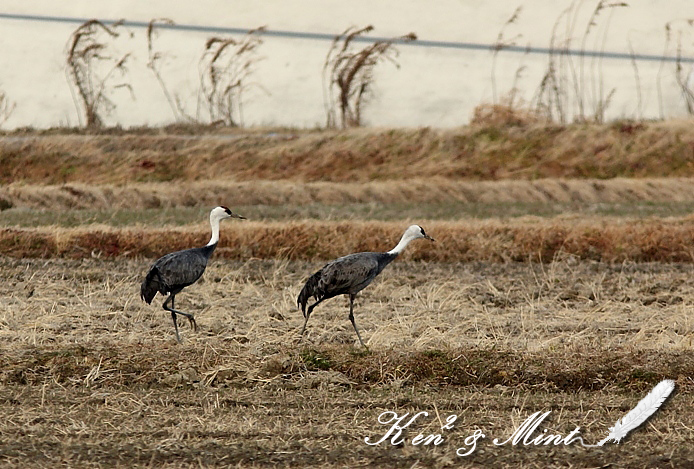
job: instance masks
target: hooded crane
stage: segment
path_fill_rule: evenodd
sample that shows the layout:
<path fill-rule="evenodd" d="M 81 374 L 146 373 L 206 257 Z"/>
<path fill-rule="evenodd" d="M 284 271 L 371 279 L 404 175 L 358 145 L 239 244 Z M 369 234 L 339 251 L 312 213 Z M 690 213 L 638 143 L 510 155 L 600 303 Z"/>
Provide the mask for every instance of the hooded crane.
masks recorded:
<path fill-rule="evenodd" d="M 175 328 L 176 340 L 181 343 L 178 328 L 176 314 L 185 316 L 196 331 L 197 326 L 193 315 L 175 309 L 174 298 L 181 290 L 197 281 L 202 275 L 205 270 L 208 261 L 215 249 L 219 240 L 220 221 L 227 218 L 246 219 L 232 212 L 228 207 L 218 206 L 210 211 L 211 238 L 207 246 L 178 251 L 167 254 L 157 260 L 150 268 L 141 286 L 141 297 L 147 304 L 151 303 L 157 292 L 163 295 L 169 294 L 162 306 L 164 310 L 171 312 L 172 317 Z"/>
<path fill-rule="evenodd" d="M 404 250 L 407 245 L 414 239 L 423 238 L 432 241 L 436 241 L 426 234 L 419 225 L 411 225 L 404 233 L 398 244 L 391 250 L 387 252 L 363 252 L 350 254 L 330 262 L 308 279 L 297 299 L 297 305 L 301 309 L 305 319 L 301 334 L 302 339 L 309 318 L 314 308 L 323 301 L 342 294 L 349 295 L 349 318 L 354 328 L 361 345 L 366 348 L 355 322 L 353 312 L 353 302 L 359 292 L 370 284 L 377 275 Z M 316 301 L 306 309 L 310 297 L 313 297 Z"/>

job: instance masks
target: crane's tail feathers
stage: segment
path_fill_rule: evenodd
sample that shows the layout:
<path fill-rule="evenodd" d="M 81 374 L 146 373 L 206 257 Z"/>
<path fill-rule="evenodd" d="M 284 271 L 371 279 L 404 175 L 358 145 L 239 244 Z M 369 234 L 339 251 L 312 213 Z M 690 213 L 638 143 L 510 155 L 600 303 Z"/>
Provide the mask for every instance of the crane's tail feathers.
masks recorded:
<path fill-rule="evenodd" d="M 320 294 L 317 287 L 319 283 L 320 277 L 320 271 L 311 276 L 306 283 L 299 294 L 297 298 L 297 305 L 299 309 L 301 309 L 303 316 L 306 317 L 306 307 L 310 298 L 313 297 L 319 299 Z"/>
<path fill-rule="evenodd" d="M 160 290 L 161 285 L 160 282 L 160 276 L 158 271 L 156 268 L 152 268 L 148 273 L 146 277 L 141 286 L 141 299 L 150 305 L 153 299 Z"/>

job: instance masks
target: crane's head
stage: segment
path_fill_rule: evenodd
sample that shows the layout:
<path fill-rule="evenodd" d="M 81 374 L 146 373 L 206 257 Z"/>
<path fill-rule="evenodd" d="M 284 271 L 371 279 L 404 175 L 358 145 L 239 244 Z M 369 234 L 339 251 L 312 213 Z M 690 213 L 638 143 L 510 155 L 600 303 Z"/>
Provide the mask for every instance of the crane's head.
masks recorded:
<path fill-rule="evenodd" d="M 216 218 L 216 219 L 220 220 L 228 218 L 233 218 L 244 219 L 246 218 L 233 212 L 228 208 L 224 206 L 218 206 L 211 211 L 210 215 L 210 219 Z"/>
<path fill-rule="evenodd" d="M 433 242 L 436 240 L 435 239 L 426 234 L 424 230 L 421 226 L 417 225 L 412 225 L 406 230 L 405 234 L 408 238 L 413 239 L 423 238 L 429 240 Z"/>
<path fill-rule="evenodd" d="M 416 239 L 423 238 L 431 241 L 435 241 L 433 238 L 427 235 L 422 227 L 418 225 L 410 225 L 405 231 L 399 243 L 392 250 L 388 251 L 389 254 L 396 255 L 400 254 L 411 241 Z"/>

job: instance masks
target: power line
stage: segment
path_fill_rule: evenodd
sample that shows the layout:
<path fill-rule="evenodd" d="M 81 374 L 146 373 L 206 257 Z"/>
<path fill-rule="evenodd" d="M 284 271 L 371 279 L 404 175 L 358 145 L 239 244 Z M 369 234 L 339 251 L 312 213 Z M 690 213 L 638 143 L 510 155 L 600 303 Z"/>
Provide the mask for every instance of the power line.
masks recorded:
<path fill-rule="evenodd" d="M 622 60 L 654 61 L 694 63 L 694 57 L 676 57 L 647 54 L 633 54 L 605 51 L 585 51 L 562 48 L 554 49 L 542 47 L 526 47 L 511 45 L 499 48 L 500 52 L 546 55 L 550 54 L 604 58 Z M 468 50 L 482 50 L 491 51 L 499 47 L 494 44 L 425 40 L 407 41 L 395 39 L 393 43 L 410 47 L 423 47 Z M 156 28 L 184 31 L 231 34 L 244 35 L 251 31 L 250 29 L 186 24 L 174 24 L 158 23 Z M 90 20 L 89 18 L 0 13 L 0 19 L 80 24 Z M 272 37 L 329 41 L 333 41 L 337 35 L 331 34 L 266 29 L 256 34 Z M 379 37 L 374 36 L 370 37 L 357 36 L 352 41 L 357 42 L 372 43 L 380 41 L 391 41 L 391 38 Z M 149 22 L 135 21 L 124 21 L 124 26 L 135 28 L 145 28 L 149 27 Z M 113 24 L 117 20 L 98 20 L 105 24 Z"/>

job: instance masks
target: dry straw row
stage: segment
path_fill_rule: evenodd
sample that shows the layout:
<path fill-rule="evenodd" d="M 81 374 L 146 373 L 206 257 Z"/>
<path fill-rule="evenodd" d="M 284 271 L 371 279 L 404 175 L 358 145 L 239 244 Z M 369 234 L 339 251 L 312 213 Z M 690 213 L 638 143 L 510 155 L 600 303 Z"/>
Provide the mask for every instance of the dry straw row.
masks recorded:
<path fill-rule="evenodd" d="M 421 222 L 438 243 L 414 243 L 404 255 L 406 259 L 442 262 L 495 261 L 550 261 L 561 255 L 572 255 L 584 259 L 612 262 L 632 261 L 645 262 L 692 262 L 694 258 L 694 218 L 629 220 L 612 218 L 561 218 L 549 220 L 531 216 L 507 221 L 491 220 L 483 221 Z M 228 223 L 223 227 L 221 240 L 216 255 L 232 259 L 272 259 L 313 260 L 328 259 L 358 251 L 383 251 L 394 247 L 408 222 L 335 222 L 301 221 L 297 222 L 250 222 Z M 206 244 L 210 227 L 200 224 L 192 227 L 176 228 L 155 228 L 135 227 L 120 229 L 98 225 L 72 229 L 51 227 L 25 229 L 7 228 L 0 230 L 0 253 L 15 257 L 132 257 L 136 256 L 155 257 L 171 251 Z"/>
<path fill-rule="evenodd" d="M 11 184 L 0 188 L 0 207 L 60 210 L 65 209 L 133 209 L 190 206 L 215 206 L 221 201 L 230 206 L 249 205 L 300 205 L 314 203 L 337 205 L 350 203 L 410 204 L 414 203 L 441 204 L 451 202 L 474 203 L 550 203 L 575 204 L 651 202 L 686 202 L 694 200 L 694 178 L 658 178 L 636 179 L 619 178 L 607 180 L 564 180 L 558 179 L 483 181 L 465 181 L 431 178 L 400 181 L 375 181 L 360 183 L 265 181 L 237 182 L 220 180 L 176 183 L 133 183 L 125 185 L 93 185 L 77 183 L 54 185 Z"/>

